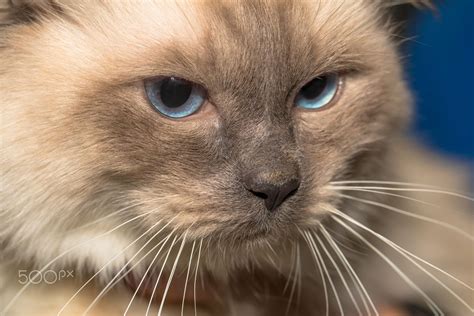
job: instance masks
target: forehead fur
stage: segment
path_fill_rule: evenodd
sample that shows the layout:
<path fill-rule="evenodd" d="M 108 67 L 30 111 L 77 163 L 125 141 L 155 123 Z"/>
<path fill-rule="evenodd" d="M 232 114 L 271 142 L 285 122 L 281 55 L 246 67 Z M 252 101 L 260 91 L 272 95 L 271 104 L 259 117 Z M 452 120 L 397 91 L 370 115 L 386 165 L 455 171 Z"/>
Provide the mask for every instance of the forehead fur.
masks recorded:
<path fill-rule="evenodd" d="M 243 66 L 261 65 L 260 70 L 273 64 L 293 66 L 295 61 L 303 65 L 297 71 L 325 72 L 343 70 L 366 65 L 364 53 L 370 49 L 375 56 L 378 51 L 373 32 L 378 25 L 376 12 L 377 6 L 370 1 L 359 0 L 351 1 L 241 1 L 121 1 L 119 6 L 115 1 L 77 1 L 61 0 L 61 12 L 43 16 L 43 22 L 23 32 L 15 32 L 16 36 L 23 36 L 29 41 L 16 41 L 12 38 L 12 43 L 24 45 L 24 50 L 33 50 L 40 59 L 42 53 L 49 56 L 52 46 L 63 56 L 60 60 L 50 60 L 50 66 L 56 70 L 67 67 L 68 72 L 85 73 L 95 73 L 98 79 L 109 82 L 126 81 L 159 74 L 173 73 L 198 81 L 206 76 L 200 75 L 213 64 L 225 63 L 228 72 L 218 74 L 222 77 Z M 73 62 L 80 59 L 80 64 Z"/>

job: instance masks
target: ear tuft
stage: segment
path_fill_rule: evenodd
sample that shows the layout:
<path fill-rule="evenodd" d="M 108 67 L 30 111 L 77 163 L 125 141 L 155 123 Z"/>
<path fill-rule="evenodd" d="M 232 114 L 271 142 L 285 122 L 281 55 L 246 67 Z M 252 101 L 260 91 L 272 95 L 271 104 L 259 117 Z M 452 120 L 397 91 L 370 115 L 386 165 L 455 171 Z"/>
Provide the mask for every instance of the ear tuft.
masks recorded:
<path fill-rule="evenodd" d="M 38 21 L 43 17 L 52 14 L 56 14 L 62 12 L 60 5 L 54 0 L 0 0 L 0 25 L 22 23 L 29 23 Z"/>
<path fill-rule="evenodd" d="M 399 6 L 404 6 L 409 5 L 415 8 L 420 9 L 428 8 L 434 11 L 436 8 L 434 4 L 434 1 L 430 0 L 395 0 L 391 1 L 381 1 L 380 5 L 384 8 L 393 8 Z"/>
<path fill-rule="evenodd" d="M 410 0 L 412 1 L 408 1 L 408 3 L 417 8 L 428 8 L 434 10 L 435 8 L 434 1 L 428 0 Z"/>
<path fill-rule="evenodd" d="M 376 3 L 378 3 L 383 22 L 388 31 L 391 35 L 395 43 L 402 44 L 410 39 L 407 37 L 409 33 L 408 28 L 417 15 L 416 11 L 426 9 L 430 10 L 435 14 L 437 13 L 434 1 L 430 0 L 376 0 Z"/>

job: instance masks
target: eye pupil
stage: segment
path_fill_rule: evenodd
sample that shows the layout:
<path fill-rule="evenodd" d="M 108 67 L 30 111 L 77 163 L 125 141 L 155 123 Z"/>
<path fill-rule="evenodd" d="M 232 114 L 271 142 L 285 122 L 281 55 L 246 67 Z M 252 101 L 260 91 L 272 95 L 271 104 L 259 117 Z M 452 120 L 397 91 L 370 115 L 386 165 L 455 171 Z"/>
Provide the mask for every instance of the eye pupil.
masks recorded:
<path fill-rule="evenodd" d="M 172 77 L 171 77 L 162 81 L 160 89 L 160 96 L 162 101 L 167 107 L 172 108 L 177 108 L 183 105 L 189 98 L 193 89 L 193 85 L 189 82 Z"/>
<path fill-rule="evenodd" d="M 311 80 L 302 87 L 297 94 L 294 101 L 296 106 L 300 108 L 312 110 L 319 109 L 324 107 L 331 103 L 335 96 L 338 89 L 340 80 L 338 74 L 327 74 L 315 78 Z"/>
<path fill-rule="evenodd" d="M 177 119 L 189 116 L 197 112 L 206 101 L 206 92 L 202 86 L 187 80 L 176 77 L 156 77 L 144 81 L 145 87 L 145 91 L 150 102 L 154 109 L 165 116 Z"/>
<path fill-rule="evenodd" d="M 325 77 L 319 77 L 314 79 L 308 83 L 304 86 L 302 88 L 300 92 L 302 97 L 309 100 L 314 99 L 321 95 L 321 93 L 325 90 L 327 83 L 327 78 Z"/>

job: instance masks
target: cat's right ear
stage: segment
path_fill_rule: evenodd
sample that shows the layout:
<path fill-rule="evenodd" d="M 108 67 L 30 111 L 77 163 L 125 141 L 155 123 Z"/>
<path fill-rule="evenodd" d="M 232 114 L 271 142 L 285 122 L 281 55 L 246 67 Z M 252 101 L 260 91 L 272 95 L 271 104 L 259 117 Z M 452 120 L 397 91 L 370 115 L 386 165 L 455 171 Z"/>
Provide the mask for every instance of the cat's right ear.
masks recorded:
<path fill-rule="evenodd" d="M 56 15 L 62 12 L 61 6 L 54 0 L 0 0 L 0 25 L 21 24 L 30 23 L 39 21 L 43 17 L 52 15 Z"/>

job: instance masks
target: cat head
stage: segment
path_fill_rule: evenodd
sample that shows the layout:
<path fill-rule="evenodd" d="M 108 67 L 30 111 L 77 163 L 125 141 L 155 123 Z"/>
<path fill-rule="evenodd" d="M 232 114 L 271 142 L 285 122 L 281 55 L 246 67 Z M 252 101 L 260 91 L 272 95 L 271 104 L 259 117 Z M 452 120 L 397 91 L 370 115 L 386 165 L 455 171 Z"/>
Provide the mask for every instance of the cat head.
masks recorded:
<path fill-rule="evenodd" d="M 5 16 L 0 38 L 0 86 L 2 93 L 2 203 L 4 208 L 1 233 L 16 256 L 47 260 L 80 241 L 96 236 L 130 219 L 137 219 L 111 234 L 102 247 L 96 246 L 68 254 L 71 261 L 101 262 L 104 253 L 120 251 L 141 233 L 158 231 L 164 224 L 177 234 L 186 232 L 188 240 L 212 239 L 236 249 L 297 238 L 297 229 L 316 225 L 327 213 L 322 206 L 337 203 L 337 199 L 324 188 L 333 180 L 380 173 L 384 149 L 407 122 L 410 111 L 410 98 L 403 79 L 396 47 L 384 18 L 384 9 L 377 1 L 248 1 L 230 2 L 120 1 L 77 2 L 65 1 L 19 2 Z"/>

